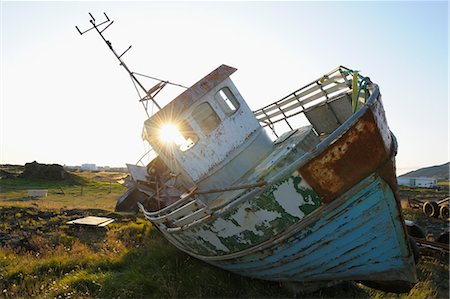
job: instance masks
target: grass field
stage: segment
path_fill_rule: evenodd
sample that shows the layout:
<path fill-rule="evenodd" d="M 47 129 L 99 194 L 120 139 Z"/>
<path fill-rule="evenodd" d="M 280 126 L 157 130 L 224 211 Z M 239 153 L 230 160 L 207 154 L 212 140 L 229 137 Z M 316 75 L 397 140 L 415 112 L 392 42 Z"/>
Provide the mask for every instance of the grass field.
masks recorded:
<path fill-rule="evenodd" d="M 117 199 L 127 188 L 116 182 L 127 175 L 123 173 L 107 172 L 72 172 L 67 180 L 60 181 L 52 181 L 40 179 L 26 179 L 22 178 L 4 179 L 0 180 L 0 199 L 2 206 L 20 206 L 24 207 L 32 205 L 42 209 L 50 209 L 91 208 L 95 208 L 113 211 Z M 48 189 L 48 196 L 40 200 L 29 199 L 27 189 Z"/>
<path fill-rule="evenodd" d="M 449 183 L 449 181 L 439 181 L 438 184 L 440 186 L 446 186 L 448 189 Z"/>
<path fill-rule="evenodd" d="M 115 181 L 120 178 L 110 174 L 88 173 L 77 173 L 71 180 L 60 183 L 38 180 L 9 179 L 0 181 L 0 241 L 4 244 L 0 248 L 0 298 L 32 297 L 57 298 L 180 298 L 270 298 L 293 297 L 293 293 L 279 283 L 249 279 L 218 269 L 185 254 L 168 243 L 156 229 L 139 215 L 113 213 L 116 198 L 126 189 Z M 298 296 L 312 298 L 411 298 L 448 298 L 448 256 L 441 254 L 423 256 L 417 267 L 419 282 L 409 294 L 398 295 L 373 290 L 356 283 L 341 283 L 331 287 L 314 290 L 305 290 Z M 79 227 L 67 225 L 67 221 L 87 215 L 112 217 L 116 220 L 106 229 Z M 27 188 L 42 188 L 50 190 L 48 197 L 35 200 L 28 199 L 26 193 Z M 423 219 L 421 211 L 409 210 L 404 212 L 407 219 Z M 436 230 L 449 224 L 442 220 L 434 219 Z"/>

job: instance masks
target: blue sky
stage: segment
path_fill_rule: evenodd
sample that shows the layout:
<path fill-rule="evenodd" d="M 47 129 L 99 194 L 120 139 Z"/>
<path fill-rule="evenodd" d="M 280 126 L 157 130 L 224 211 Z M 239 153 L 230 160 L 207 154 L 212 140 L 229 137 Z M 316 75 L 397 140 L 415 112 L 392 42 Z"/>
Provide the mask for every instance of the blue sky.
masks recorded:
<path fill-rule="evenodd" d="M 278 99 L 340 65 L 359 70 L 379 84 L 389 124 L 399 143 L 397 163 L 399 173 L 448 161 L 448 2 L 421 2 L 120 2 L 1 2 L 1 118 L 0 163 L 23 163 L 33 161 L 74 165 L 91 162 L 99 165 L 122 166 L 127 162 L 135 163 L 147 147 L 139 137 L 145 116 L 130 80 L 101 40 L 93 33 L 79 36 L 74 27 L 88 28 L 89 11 L 100 19 L 104 11 L 116 22 L 105 33 L 119 52 L 134 45 L 124 58 L 132 70 L 186 85 L 192 84 L 221 64 L 229 64 L 239 70 L 231 77 L 252 109 L 256 109 Z M 161 96 L 162 104 L 166 103 L 181 90 L 173 88 Z"/>

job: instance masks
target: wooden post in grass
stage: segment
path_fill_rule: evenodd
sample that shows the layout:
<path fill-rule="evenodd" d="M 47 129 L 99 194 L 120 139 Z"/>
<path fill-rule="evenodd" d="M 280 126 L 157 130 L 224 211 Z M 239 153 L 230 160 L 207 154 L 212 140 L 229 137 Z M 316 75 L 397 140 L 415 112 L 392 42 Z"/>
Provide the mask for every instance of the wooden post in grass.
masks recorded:
<path fill-rule="evenodd" d="M 112 180 L 110 179 L 109 189 L 109 193 L 113 192 L 112 191 Z"/>

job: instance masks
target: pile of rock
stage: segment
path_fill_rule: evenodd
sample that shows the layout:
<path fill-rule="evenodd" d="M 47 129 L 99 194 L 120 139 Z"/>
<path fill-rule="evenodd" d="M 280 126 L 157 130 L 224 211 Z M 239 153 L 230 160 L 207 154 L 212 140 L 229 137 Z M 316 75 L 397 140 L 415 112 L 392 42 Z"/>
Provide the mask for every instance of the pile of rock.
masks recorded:
<path fill-rule="evenodd" d="M 63 180 L 68 177 L 67 173 L 61 165 L 57 164 L 40 164 L 35 161 L 30 163 L 26 163 L 23 173 L 18 177 L 27 178 L 38 178 L 54 180 Z"/>

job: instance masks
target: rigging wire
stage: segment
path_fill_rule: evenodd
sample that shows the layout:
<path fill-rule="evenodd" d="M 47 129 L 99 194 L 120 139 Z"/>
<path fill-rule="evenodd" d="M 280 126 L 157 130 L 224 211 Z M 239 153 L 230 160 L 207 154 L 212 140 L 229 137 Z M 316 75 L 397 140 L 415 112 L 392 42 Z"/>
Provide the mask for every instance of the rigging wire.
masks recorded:
<path fill-rule="evenodd" d="M 153 77 L 139 73 L 135 72 L 132 72 L 133 74 L 145 77 L 151 79 L 159 81 L 164 82 L 167 84 L 168 84 L 180 87 L 187 89 L 189 88 L 185 86 L 180 84 L 174 83 L 164 80 Z"/>
<path fill-rule="evenodd" d="M 135 81 L 132 76 L 130 76 L 131 82 L 132 80 L 133 85 L 135 88 L 139 98 L 141 98 L 141 95 L 138 88 L 137 87 Z M 149 116 L 150 118 L 146 104 L 143 101 L 141 102 L 144 108 L 145 112 L 148 118 Z M 152 107 L 153 107 L 153 103 L 152 102 Z M 148 101 L 147 104 L 148 106 Z M 153 108 L 152 109 L 153 112 Z"/>

